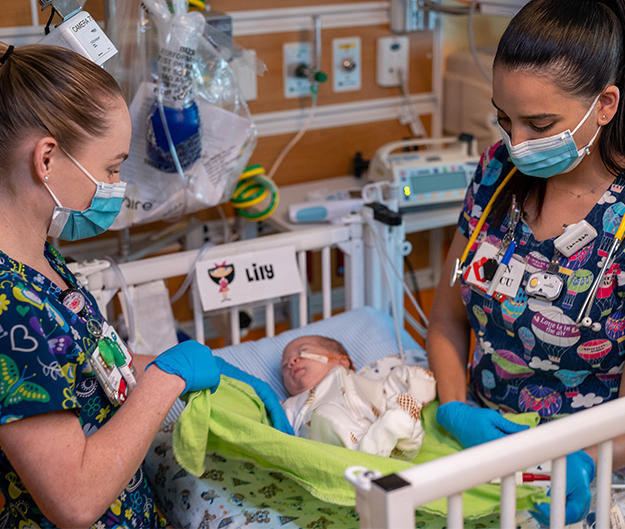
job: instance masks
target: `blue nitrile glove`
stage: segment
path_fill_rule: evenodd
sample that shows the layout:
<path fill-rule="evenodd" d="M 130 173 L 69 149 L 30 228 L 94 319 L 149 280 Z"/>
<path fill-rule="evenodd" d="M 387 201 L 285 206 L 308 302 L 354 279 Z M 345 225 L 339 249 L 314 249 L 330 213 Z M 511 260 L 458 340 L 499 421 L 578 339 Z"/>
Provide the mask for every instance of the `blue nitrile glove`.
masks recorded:
<path fill-rule="evenodd" d="M 591 497 L 590 484 L 594 479 L 596 471 L 596 467 L 592 458 L 585 451 L 581 450 L 567 456 L 566 473 L 566 494 L 565 521 L 566 525 L 572 524 L 580 521 L 588 515 L 591 503 Z M 545 504 L 535 505 L 537 512 L 533 511 L 531 513 L 542 525 L 549 526 L 550 512 L 550 504 L 544 503 Z"/>
<path fill-rule="evenodd" d="M 167 373 L 178 375 L 185 380 L 186 387 L 183 393 L 208 389 L 213 393 L 220 384 L 220 372 L 210 348 L 194 340 L 188 340 L 174 346 L 162 353 L 153 361 L 148 364 L 146 371 L 153 363 Z"/>
<path fill-rule="evenodd" d="M 436 417 L 438 423 L 443 427 L 461 443 L 464 448 L 468 448 L 528 429 L 528 425 L 520 425 L 508 420 L 492 409 L 471 407 L 459 401 L 452 401 L 439 406 Z"/>
<path fill-rule="evenodd" d="M 216 357 L 215 361 L 222 375 L 244 382 L 252 387 L 265 406 L 274 428 L 287 434 L 294 435 L 294 432 L 289 422 L 281 405 L 278 397 L 267 383 L 228 363 L 220 357 Z"/>

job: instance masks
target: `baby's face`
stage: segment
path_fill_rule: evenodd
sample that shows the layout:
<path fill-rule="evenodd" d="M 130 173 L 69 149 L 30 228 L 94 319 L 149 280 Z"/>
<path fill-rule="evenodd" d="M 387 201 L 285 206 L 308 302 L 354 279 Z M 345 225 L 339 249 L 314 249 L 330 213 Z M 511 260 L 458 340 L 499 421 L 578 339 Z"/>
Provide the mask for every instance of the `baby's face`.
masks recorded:
<path fill-rule="evenodd" d="M 284 350 L 282 360 L 281 369 L 283 376 L 285 386 L 290 395 L 296 395 L 314 387 L 320 383 L 329 373 L 334 368 L 341 364 L 340 359 L 333 358 L 329 358 L 327 363 L 309 358 L 302 357 L 301 354 L 306 353 L 313 355 L 326 356 L 333 356 L 330 352 L 318 343 L 318 341 L 313 337 L 304 336 L 296 339 L 289 343 Z"/>

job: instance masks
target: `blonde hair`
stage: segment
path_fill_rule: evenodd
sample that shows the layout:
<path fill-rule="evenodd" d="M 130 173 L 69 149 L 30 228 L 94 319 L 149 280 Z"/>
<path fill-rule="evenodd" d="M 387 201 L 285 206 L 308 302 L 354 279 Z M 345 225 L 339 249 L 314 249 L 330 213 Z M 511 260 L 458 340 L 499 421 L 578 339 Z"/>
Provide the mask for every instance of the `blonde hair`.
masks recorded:
<path fill-rule="evenodd" d="M 62 148 L 69 152 L 75 151 L 87 136 L 96 137 L 106 132 L 113 124 L 107 121 L 106 117 L 114 101 L 123 97 L 119 85 L 111 75 L 91 61 L 72 51 L 54 46 L 28 45 L 15 48 L 0 67 L 0 172 L 9 171 L 15 162 L 16 147 L 26 136 L 37 132 L 47 134 L 56 139 Z M 4 56 L 10 46 L 0 42 L 0 56 Z"/>

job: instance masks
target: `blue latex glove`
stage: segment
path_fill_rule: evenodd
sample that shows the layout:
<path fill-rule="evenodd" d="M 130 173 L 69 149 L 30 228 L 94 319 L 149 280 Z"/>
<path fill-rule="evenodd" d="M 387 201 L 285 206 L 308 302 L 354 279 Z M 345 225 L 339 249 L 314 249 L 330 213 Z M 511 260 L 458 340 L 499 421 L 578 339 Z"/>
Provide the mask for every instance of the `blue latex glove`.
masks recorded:
<path fill-rule="evenodd" d="M 566 525 L 572 524 L 580 521 L 588 515 L 591 502 L 591 498 L 590 483 L 594 480 L 596 469 L 594 461 L 585 451 L 581 450 L 567 456 L 566 475 L 566 494 L 565 521 Z M 550 510 L 550 504 L 545 504 L 535 505 L 537 512 L 532 512 L 532 514 L 542 525 L 549 526 Z"/>
<path fill-rule="evenodd" d="M 216 357 L 215 360 L 221 374 L 248 384 L 253 388 L 263 403 L 271 420 L 273 427 L 287 434 L 294 435 L 294 432 L 289 422 L 281 405 L 278 397 L 267 383 L 228 363 L 220 357 Z"/>
<path fill-rule="evenodd" d="M 153 361 L 148 364 L 146 371 L 153 363 L 167 373 L 178 375 L 185 380 L 186 387 L 182 394 L 194 391 L 209 389 L 213 393 L 217 388 L 220 382 L 220 372 L 215 359 L 209 347 L 205 346 L 194 340 L 188 340 L 176 345 L 162 353 Z"/>
<path fill-rule="evenodd" d="M 477 408 L 471 407 L 459 401 L 452 401 L 438 407 L 436 418 L 438 423 L 442 426 L 461 443 L 464 448 L 468 448 L 503 437 L 509 434 L 516 433 L 530 428 L 526 425 L 520 425 L 506 419 L 494 410 L 485 408 Z"/>

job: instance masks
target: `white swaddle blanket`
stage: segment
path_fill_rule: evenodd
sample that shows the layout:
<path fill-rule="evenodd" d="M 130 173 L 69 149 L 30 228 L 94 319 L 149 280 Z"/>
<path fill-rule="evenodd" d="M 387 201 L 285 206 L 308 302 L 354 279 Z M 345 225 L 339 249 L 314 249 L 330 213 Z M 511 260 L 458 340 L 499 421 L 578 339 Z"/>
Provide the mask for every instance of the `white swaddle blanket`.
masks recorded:
<path fill-rule="evenodd" d="M 284 410 L 297 436 L 382 456 L 390 456 L 411 461 L 416 457 L 423 440 L 423 430 L 420 418 L 421 408 L 436 398 L 435 381 L 431 372 L 423 367 L 400 365 L 393 368 L 385 380 L 376 380 L 363 376 L 339 366 L 335 368 L 315 387 L 298 395 L 288 398 L 283 404 Z"/>

